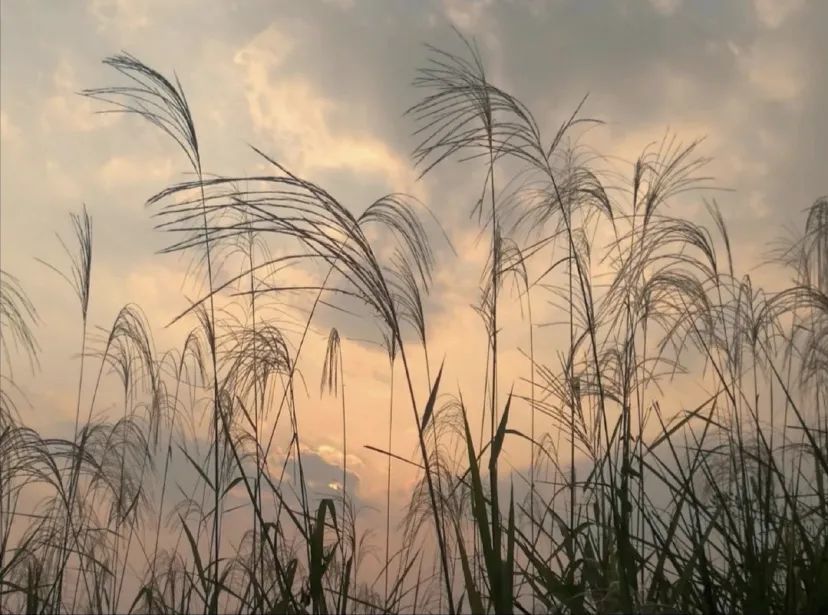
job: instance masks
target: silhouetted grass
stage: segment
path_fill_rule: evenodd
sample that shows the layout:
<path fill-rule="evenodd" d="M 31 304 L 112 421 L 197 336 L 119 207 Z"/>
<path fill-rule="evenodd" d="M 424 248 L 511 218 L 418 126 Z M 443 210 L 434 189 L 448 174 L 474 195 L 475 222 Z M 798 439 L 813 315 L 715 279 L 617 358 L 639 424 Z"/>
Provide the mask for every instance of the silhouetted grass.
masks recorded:
<path fill-rule="evenodd" d="M 779 246 L 772 256 L 792 277 L 787 288 L 766 292 L 735 271 L 725 222 L 715 203 L 708 203 L 709 226 L 676 215 L 669 205 L 708 184 L 699 142 L 683 145 L 670 135 L 645 150 L 624 179 L 600 167 L 604 160 L 582 145 L 581 105 L 548 137 L 523 103 L 489 81 L 476 46 L 464 40 L 466 58 L 435 49 L 415 80 L 425 96 L 407 111 L 419 141 L 413 158 L 423 174 L 454 159 L 483 162 L 479 201 L 472 207 L 491 242 L 476 304 L 488 346 L 480 409 L 443 390 L 443 367 L 431 371 L 425 307 L 435 261 L 433 215 L 413 198 L 391 193 L 354 214 L 328 192 L 256 149 L 271 171 L 251 177 L 206 176 L 184 88 L 127 54 L 105 60 L 128 84 L 83 92 L 159 127 L 184 152 L 195 178 L 170 186 L 147 200 L 158 229 L 171 234 L 167 252 L 193 252 L 207 291 L 172 321 L 193 321 L 182 350 L 158 354 L 141 309 L 130 304 L 96 337 L 87 330 L 93 258 L 92 220 L 86 212 L 72 217 L 77 249 L 63 244 L 71 263 L 69 274 L 50 264 L 71 285 L 81 304 L 80 367 L 73 439 L 43 438 L 16 411 L 11 356 L 36 364 L 35 310 L 15 277 L 0 275 L 0 355 L 0 610 L 14 612 L 516 612 L 823 612 L 828 609 L 828 414 L 828 199 L 818 199 L 808 211 L 802 236 Z M 358 441 L 387 458 L 382 567 L 376 579 L 359 572 L 373 535 L 359 526 L 348 469 L 347 357 L 340 326 L 330 329 L 325 357 L 300 357 L 322 307 L 354 311 L 375 324 L 389 359 L 388 440 L 384 448 Z M 342 449 L 341 497 L 314 499 L 303 469 L 302 426 L 313 414 L 296 400 L 300 360 L 322 363 L 322 389 L 340 400 Z M 505 383 L 502 371 L 504 314 L 525 308 L 529 344 L 524 379 Z M 409 459 L 392 441 L 395 387 L 403 383 L 417 437 L 417 458 Z M 392 462 L 413 465 L 420 476 L 399 529 L 391 526 Z M 113 374 L 123 398 L 120 416 L 99 420 L 97 392 Z M 693 379 L 707 396 L 696 408 L 681 408 L 670 396 L 672 379 Z M 272 317 L 297 292 L 311 301 L 299 327 Z M 321 262 L 325 274 L 300 287 L 283 282 L 284 269 Z M 531 467 L 514 471 L 503 455 L 508 447 L 528 447 Z M 238 545 L 221 538 L 228 516 L 248 527 Z M 563 343 L 554 352 L 537 340 L 543 326 L 555 327 Z M 277 428 L 288 431 L 289 444 L 281 457 L 274 449 Z M 529 412 L 530 434 L 513 427 L 515 413 Z M 538 301 L 549 302 L 553 322 L 538 320 Z M 172 475 L 183 466 L 196 478 L 184 486 Z M 223 282 L 216 274 L 218 263 L 239 271 Z M 82 379 L 88 361 L 98 366 L 93 384 Z M 20 502 L 30 488 L 39 498 L 33 507 Z M 471 421 L 481 419 L 477 444 Z"/>

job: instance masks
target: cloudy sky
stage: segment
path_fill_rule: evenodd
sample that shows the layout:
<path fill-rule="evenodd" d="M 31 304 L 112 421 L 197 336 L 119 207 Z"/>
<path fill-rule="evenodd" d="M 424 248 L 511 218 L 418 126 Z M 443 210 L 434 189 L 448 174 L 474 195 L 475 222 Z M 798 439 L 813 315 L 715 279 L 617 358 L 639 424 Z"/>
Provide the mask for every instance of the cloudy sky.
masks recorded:
<path fill-rule="evenodd" d="M 705 136 L 701 152 L 713 158 L 707 169 L 722 190 L 714 194 L 730 227 L 739 269 L 774 283 L 774 278 L 755 270 L 773 239 L 802 224 L 804 209 L 828 190 L 828 85 L 825 48 L 828 2 L 796 0 L 635 0 L 571 2 L 349 1 L 310 2 L 167 0 L 96 0 L 47 3 L 23 0 L 0 1 L 0 85 L 2 268 L 20 278 L 40 312 L 41 370 L 34 376 L 21 367 L 16 375 L 28 397 L 27 420 L 39 428 L 57 430 L 71 422 L 80 330 L 77 303 L 70 290 L 34 258 L 64 263 L 55 232 L 69 235 L 68 213 L 86 204 L 96 224 L 90 322 L 106 326 L 125 302 L 139 302 L 155 326 L 159 347 L 180 343 L 177 332 L 162 328 L 185 304 L 187 261 L 157 254 L 169 239 L 156 231 L 143 203 L 150 195 L 185 176 L 187 162 L 163 135 L 135 119 L 94 114 L 101 105 L 76 95 L 81 89 L 114 84 L 117 78 L 100 60 L 125 49 L 162 72 L 178 74 L 196 118 L 206 171 L 228 175 L 255 172 L 265 167 L 247 145 L 252 143 L 299 174 L 325 187 L 356 213 L 384 193 L 399 191 L 415 194 L 434 210 L 458 253 L 441 248 L 434 300 L 428 305 L 433 362 L 445 354 L 450 386 L 474 388 L 484 372 L 485 336 L 473 310 L 485 247 L 468 221 L 482 175 L 454 162 L 419 182 L 411 160 L 413 123 L 402 114 L 420 95 L 410 83 L 427 56 L 424 44 L 462 51 L 451 26 L 476 39 L 493 80 L 525 101 L 547 132 L 553 131 L 587 92 L 586 114 L 606 122 L 584 137 L 619 173 L 627 173 L 638 152 L 670 130 L 685 142 Z M 384 442 L 387 366 L 379 349 L 352 340 L 344 345 L 352 417 L 353 468 L 365 500 L 379 499 L 383 464 L 359 448 Z M 305 443 L 324 461 L 337 464 L 336 406 L 307 404 Z M 517 336 L 503 352 L 516 365 L 526 340 Z M 318 348 L 308 358 L 308 380 L 316 381 L 322 357 Z M 703 212 L 700 197 L 681 201 L 691 218 Z M 399 428 L 400 447 L 405 450 L 413 432 L 407 425 Z"/>

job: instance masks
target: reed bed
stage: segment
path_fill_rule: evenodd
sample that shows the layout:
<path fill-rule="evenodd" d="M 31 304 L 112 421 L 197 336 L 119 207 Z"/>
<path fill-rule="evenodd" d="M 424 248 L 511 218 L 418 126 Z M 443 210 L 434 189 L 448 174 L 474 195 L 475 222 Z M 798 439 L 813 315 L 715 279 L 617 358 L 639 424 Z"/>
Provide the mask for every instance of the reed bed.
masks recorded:
<path fill-rule="evenodd" d="M 118 85 L 85 90 L 106 112 L 130 114 L 162 131 L 182 154 L 190 177 L 147 198 L 148 211 L 169 239 L 165 252 L 189 254 L 206 291 L 172 321 L 193 326 L 182 348 L 159 352 L 140 307 L 127 304 L 103 333 L 87 326 L 94 252 L 93 219 L 86 210 L 71 216 L 73 238 L 62 241 L 69 265 L 47 265 L 74 289 L 80 309 L 78 381 L 73 433 L 64 439 L 43 437 L 27 426 L 16 406 L 15 370 L 38 367 L 37 313 L 19 280 L 4 271 L 0 280 L 2 387 L 0 394 L 0 612 L 268 613 L 531 613 L 690 612 L 815 613 L 828 611 L 828 198 L 819 198 L 806 210 L 800 235 L 768 256 L 788 273 L 785 287 L 763 290 L 735 269 L 726 225 L 715 201 L 707 201 L 707 222 L 683 218 L 672 205 L 708 195 L 702 142 L 681 143 L 670 135 L 646 149 L 622 176 L 583 143 L 593 123 L 578 107 L 548 135 L 521 101 L 491 82 L 474 43 L 463 39 L 460 55 L 432 48 L 414 83 L 423 95 L 406 113 L 417 142 L 412 161 L 422 174 L 458 162 L 481 178 L 479 198 L 470 208 L 490 248 L 474 303 L 488 351 L 479 390 L 450 392 L 442 380 L 444 367 L 464 357 L 429 362 L 428 306 L 441 303 L 431 276 L 450 250 L 429 208 L 404 194 L 389 194 L 354 213 L 329 192 L 253 147 L 268 172 L 238 177 L 204 173 L 195 119 L 181 84 L 125 53 L 105 59 Z M 354 314 L 375 327 L 388 359 L 388 441 L 363 442 L 348 430 L 348 319 L 323 332 L 316 324 L 320 310 Z M 302 434 L 313 414 L 297 394 L 307 364 L 322 366 L 320 395 L 336 397 L 343 445 L 338 497 L 318 497 L 307 483 Z M 372 533 L 360 528 L 347 452 L 365 445 L 387 465 L 384 524 Z M 392 524 L 391 474 L 402 464 L 417 469 L 419 480 L 399 524 Z M 515 381 L 504 376 L 503 355 L 518 310 L 527 368 Z M 102 419 L 95 399 L 106 382 L 117 384 L 123 407 Z M 670 394 L 676 381 L 694 382 L 706 399 L 688 409 Z M 415 427 L 415 454 L 392 440 L 394 422 Z M 300 321 L 275 317 L 297 293 L 306 298 Z M 297 267 L 317 275 L 301 286 L 285 281 L 284 271 Z M 515 468 L 505 458 L 505 450 L 529 451 L 529 465 Z M 308 356 L 308 339 L 327 337 L 325 356 Z M 226 538 L 230 517 L 245 529 L 240 542 Z M 362 572 L 371 553 L 380 561 L 378 575 Z M 184 487 L 173 476 L 183 467 L 195 478 Z"/>

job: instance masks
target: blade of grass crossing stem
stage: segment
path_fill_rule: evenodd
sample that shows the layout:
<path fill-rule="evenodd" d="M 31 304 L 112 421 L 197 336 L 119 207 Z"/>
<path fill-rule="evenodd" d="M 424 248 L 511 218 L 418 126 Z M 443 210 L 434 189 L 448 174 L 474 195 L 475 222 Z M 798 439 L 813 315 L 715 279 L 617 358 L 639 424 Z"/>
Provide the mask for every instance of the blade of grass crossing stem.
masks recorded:
<path fill-rule="evenodd" d="M 333 548 L 326 558 L 324 551 L 324 542 L 326 511 L 330 512 L 337 538 L 339 540 L 336 515 L 333 500 L 329 498 L 324 498 L 320 502 L 316 515 L 315 525 L 311 534 L 310 549 L 311 557 L 309 573 L 309 586 L 314 612 L 323 615 L 327 614 L 327 606 L 325 602 L 323 587 L 323 577 L 333 556 Z"/>
<path fill-rule="evenodd" d="M 206 604 L 213 601 L 209 587 L 209 581 L 202 562 L 197 543 L 189 527 L 179 514 L 179 519 L 189 544 L 191 552 L 198 576 L 202 586 L 203 592 L 202 598 Z"/>
<path fill-rule="evenodd" d="M 490 564 L 492 560 L 493 554 L 488 518 L 478 462 L 469 426 L 465 407 L 461 407 L 464 424 L 471 482 L 473 516 L 477 527 L 480 538 L 487 570 L 491 569 Z"/>
<path fill-rule="evenodd" d="M 513 605 L 512 596 L 512 583 L 511 574 L 502 558 L 502 534 L 501 517 L 499 504 L 498 467 L 498 462 L 504 443 L 512 397 L 512 392 L 510 391 L 493 440 L 489 464 L 492 529 L 492 544 L 493 554 L 492 563 L 493 567 L 490 573 L 490 578 L 492 582 L 492 596 L 496 613 L 511 613 Z M 515 539 L 512 535 L 512 544 Z M 509 512 L 513 515 L 513 509 Z M 514 521 L 512 517 L 512 525 Z"/>
<path fill-rule="evenodd" d="M 485 613 L 480 593 L 477 587 L 472 573 L 459 524 L 455 524 L 455 529 L 462 570 L 469 602 L 472 613 Z"/>

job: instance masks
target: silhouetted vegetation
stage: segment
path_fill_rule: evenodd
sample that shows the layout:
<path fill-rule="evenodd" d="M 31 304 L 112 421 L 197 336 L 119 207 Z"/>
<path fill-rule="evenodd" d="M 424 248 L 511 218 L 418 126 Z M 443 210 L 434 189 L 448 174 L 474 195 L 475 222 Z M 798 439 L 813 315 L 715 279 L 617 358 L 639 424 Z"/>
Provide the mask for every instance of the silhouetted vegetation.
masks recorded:
<path fill-rule="evenodd" d="M 17 279 L 3 271 L 0 307 L 3 371 L 0 398 L 0 611 L 7 612 L 297 613 L 366 612 L 685 612 L 816 613 L 828 610 L 828 198 L 818 199 L 807 212 L 801 236 L 776 248 L 771 259 L 790 273 L 787 289 L 762 290 L 734 268 L 726 225 L 714 201 L 707 203 L 708 225 L 680 216 L 669 205 L 708 185 L 698 141 L 685 146 L 669 135 L 644 151 L 624 178 L 600 167 L 605 160 L 582 143 L 583 127 L 596 123 L 576 111 L 548 136 L 522 102 L 490 81 L 474 45 L 465 41 L 464 55 L 433 49 L 415 81 L 424 96 L 406 112 L 418 141 L 413 160 L 422 174 L 459 160 L 483 176 L 474 212 L 491 246 L 478 297 L 471 297 L 489 343 L 481 407 L 473 408 L 441 383 L 443 368 L 429 363 L 426 311 L 437 256 L 450 250 L 427 207 L 402 193 L 384 196 L 355 215 L 330 193 L 255 149 L 269 173 L 229 178 L 204 173 L 194 117 L 181 85 L 126 54 L 106 59 L 122 85 L 83 91 L 110 112 L 133 114 L 162 130 L 184 154 L 192 175 L 146 200 L 159 229 L 171 237 L 166 251 L 192 254 L 207 291 L 173 320 L 194 324 L 182 349 L 158 353 L 141 308 L 128 304 L 101 336 L 87 331 L 94 249 L 92 220 L 86 211 L 72 217 L 75 238 L 64 244 L 70 266 L 49 265 L 73 287 L 80 304 L 80 360 L 74 433 L 65 439 L 46 438 L 29 428 L 16 408 L 11 357 L 37 365 L 36 312 Z M 325 357 L 302 355 L 320 309 L 354 311 L 377 326 L 389 363 L 388 443 L 369 448 L 387 458 L 385 526 L 373 535 L 383 562 L 376 579 L 359 573 L 371 536 L 358 530 L 348 473 L 347 447 L 368 445 L 349 433 L 344 326 L 329 330 Z M 341 403 L 342 456 L 341 498 L 317 498 L 305 478 L 301 423 L 312 420 L 296 399 L 300 360 L 324 365 L 321 391 Z M 503 315 L 520 309 L 529 342 L 524 380 L 507 383 L 501 373 Z M 391 524 L 392 462 L 417 466 L 421 479 L 399 528 Z M 95 400 L 103 381 L 114 378 L 122 395 L 122 413 L 102 419 Z M 692 409 L 670 400 L 671 381 L 691 378 L 709 397 Z M 539 343 L 538 301 L 552 304 L 559 353 Z M 417 457 L 392 447 L 392 421 L 410 421 L 417 431 Z M 297 292 L 311 298 L 304 322 L 287 324 L 272 315 Z M 531 450 L 531 467 L 514 471 L 502 458 L 509 445 Z M 299 286 L 284 281 L 284 271 L 301 266 L 325 274 Z M 230 514 L 248 529 L 238 545 L 221 538 Z M 186 490 L 172 479 L 175 464 L 187 466 L 196 480 Z M 274 467 L 276 429 L 288 429 L 289 444 Z M 516 411 L 531 414 L 529 431 L 513 427 Z M 409 408 L 395 408 L 394 387 L 404 386 Z M 26 490 L 38 493 L 34 508 L 20 503 Z M 83 381 L 84 363 L 95 365 L 95 381 Z M 218 266 L 239 273 L 219 280 Z"/>

